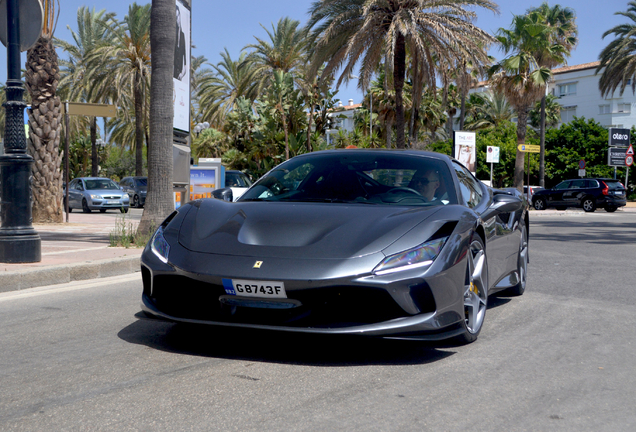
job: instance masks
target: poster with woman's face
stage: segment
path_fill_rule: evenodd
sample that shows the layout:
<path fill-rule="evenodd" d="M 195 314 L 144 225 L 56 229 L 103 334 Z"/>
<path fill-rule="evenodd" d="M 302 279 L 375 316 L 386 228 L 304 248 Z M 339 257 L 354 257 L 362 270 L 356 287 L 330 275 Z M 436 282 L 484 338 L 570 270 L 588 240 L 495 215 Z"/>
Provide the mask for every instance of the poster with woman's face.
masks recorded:
<path fill-rule="evenodd" d="M 174 119 L 173 128 L 189 133 L 190 119 L 190 39 L 191 35 L 190 28 L 190 11 L 181 1 L 176 0 L 176 34 L 174 58 L 173 81 L 173 86 Z"/>
<path fill-rule="evenodd" d="M 476 136 L 474 132 L 467 132 L 455 131 L 455 158 L 467 168 L 471 173 L 476 174 L 476 146 L 475 144 Z"/>

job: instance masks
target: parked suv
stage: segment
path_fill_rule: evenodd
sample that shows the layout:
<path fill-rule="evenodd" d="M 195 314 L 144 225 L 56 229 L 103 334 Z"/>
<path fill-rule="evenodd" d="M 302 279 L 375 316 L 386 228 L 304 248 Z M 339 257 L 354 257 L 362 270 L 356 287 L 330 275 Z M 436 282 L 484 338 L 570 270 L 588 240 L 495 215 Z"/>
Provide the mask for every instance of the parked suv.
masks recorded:
<path fill-rule="evenodd" d="M 147 193 L 147 177 L 137 176 L 131 177 L 126 177 L 122 179 L 119 183 L 121 190 L 125 192 L 129 195 L 131 206 L 135 208 L 142 207 L 144 206 Z"/>
<path fill-rule="evenodd" d="M 580 207 L 587 212 L 593 212 L 597 208 L 603 208 L 608 212 L 614 212 L 619 207 L 626 206 L 626 189 L 620 181 L 614 179 L 600 178 L 589 178 L 585 179 L 575 179 L 563 181 L 551 189 L 544 189 L 536 191 L 532 197 L 532 204 L 536 210 L 543 210 L 549 207 L 554 207 L 558 209 L 564 209 L 568 207 Z"/>

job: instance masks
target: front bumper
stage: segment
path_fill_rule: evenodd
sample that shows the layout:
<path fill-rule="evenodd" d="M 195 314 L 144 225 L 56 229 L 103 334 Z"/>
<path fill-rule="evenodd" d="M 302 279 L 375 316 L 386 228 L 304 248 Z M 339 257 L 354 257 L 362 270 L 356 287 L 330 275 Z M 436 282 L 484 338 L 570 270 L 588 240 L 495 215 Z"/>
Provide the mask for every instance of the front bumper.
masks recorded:
<path fill-rule="evenodd" d="M 346 334 L 422 340 L 441 340 L 463 333 L 463 284 L 466 268 L 465 259 L 445 269 L 441 259 L 425 270 L 417 269 L 381 276 L 369 274 L 351 276 L 331 272 L 326 268 L 320 269 L 309 278 L 292 278 L 293 271 L 286 271 L 288 277 L 264 277 L 265 280 L 284 280 L 288 298 L 300 305 L 289 309 L 258 308 L 242 305 L 230 305 L 220 300 L 227 295 L 222 284 L 222 278 L 250 278 L 255 276 L 232 274 L 232 269 L 243 267 L 243 260 L 253 264 L 253 258 L 213 256 L 186 251 L 178 245 L 170 247 L 179 249 L 179 253 L 171 249 L 171 256 L 185 254 L 178 264 L 163 264 L 147 247 L 142 256 L 142 276 L 144 288 L 141 305 L 144 318 L 178 322 L 320 334 Z M 270 261 L 273 266 L 282 270 L 295 267 L 293 263 L 285 262 L 275 263 Z M 214 268 L 225 269 L 223 276 L 215 274 Z M 378 257 L 369 257 L 370 261 L 379 262 Z M 317 261 L 316 268 L 325 264 Z M 319 274 L 328 275 L 320 279 Z"/>
<path fill-rule="evenodd" d="M 129 201 L 119 200 L 98 200 L 92 199 L 88 205 L 91 210 L 110 209 L 122 209 L 120 208 L 129 209 Z"/>

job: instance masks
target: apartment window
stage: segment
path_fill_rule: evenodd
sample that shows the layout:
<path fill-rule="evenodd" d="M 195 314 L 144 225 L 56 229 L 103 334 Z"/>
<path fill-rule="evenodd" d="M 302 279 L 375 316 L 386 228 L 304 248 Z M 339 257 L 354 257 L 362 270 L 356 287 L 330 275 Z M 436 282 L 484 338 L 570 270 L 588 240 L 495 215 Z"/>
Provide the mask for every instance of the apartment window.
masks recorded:
<path fill-rule="evenodd" d="M 622 113 L 630 113 L 631 111 L 631 104 L 627 103 L 621 103 L 617 104 L 617 112 Z"/>
<path fill-rule="evenodd" d="M 608 104 L 604 104 L 606 105 L 599 105 L 599 114 L 609 114 L 610 112 L 610 105 Z"/>
<path fill-rule="evenodd" d="M 564 123 L 568 123 L 572 121 L 576 115 L 576 106 L 572 106 L 574 107 L 565 107 L 561 108 L 561 122 Z"/>
<path fill-rule="evenodd" d="M 571 95 L 576 95 L 576 83 L 570 83 L 566 84 L 563 84 L 558 86 L 558 96 L 561 97 Z"/>

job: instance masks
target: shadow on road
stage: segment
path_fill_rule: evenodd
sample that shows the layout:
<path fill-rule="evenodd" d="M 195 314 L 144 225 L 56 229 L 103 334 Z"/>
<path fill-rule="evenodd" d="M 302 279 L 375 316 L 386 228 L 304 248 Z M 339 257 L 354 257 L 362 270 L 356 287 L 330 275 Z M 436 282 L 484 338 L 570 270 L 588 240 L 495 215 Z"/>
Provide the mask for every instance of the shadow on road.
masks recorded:
<path fill-rule="evenodd" d="M 242 329 L 220 328 L 139 320 L 121 330 L 118 335 L 121 339 L 130 343 L 144 345 L 151 348 L 173 353 L 239 360 L 331 367 L 370 365 L 406 365 L 425 364 L 445 359 L 454 354 L 453 345 L 415 341 L 402 341 L 360 337 L 309 335 Z"/>

